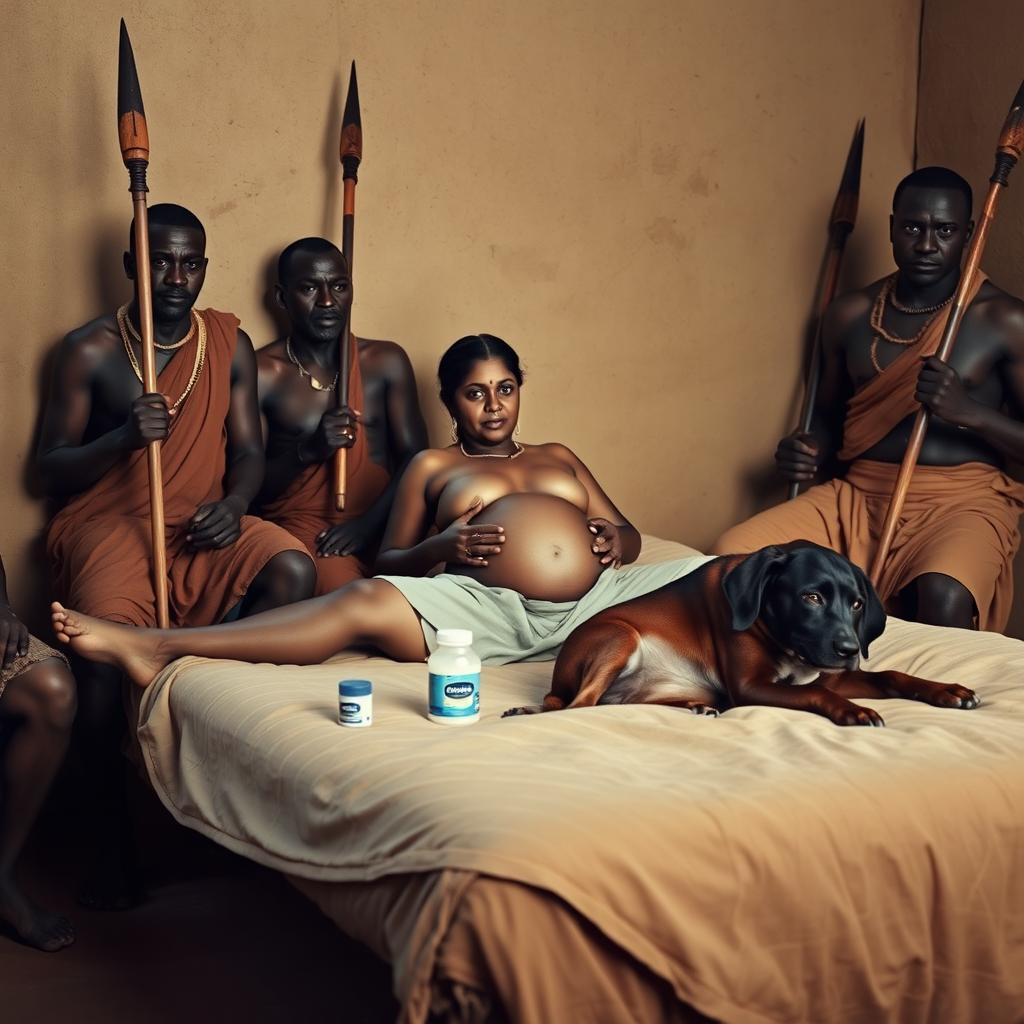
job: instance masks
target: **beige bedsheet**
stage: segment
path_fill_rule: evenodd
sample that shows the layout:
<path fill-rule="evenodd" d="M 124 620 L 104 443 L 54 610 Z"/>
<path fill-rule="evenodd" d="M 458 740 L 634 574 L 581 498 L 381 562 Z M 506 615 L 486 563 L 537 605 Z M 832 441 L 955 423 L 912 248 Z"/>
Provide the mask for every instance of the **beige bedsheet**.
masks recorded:
<path fill-rule="evenodd" d="M 892 622 L 873 650 L 870 668 L 890 667 L 975 686 L 984 705 L 969 713 L 898 701 L 878 702 L 888 729 L 843 729 L 808 713 L 746 707 L 709 720 L 664 707 L 607 707 L 500 721 L 506 706 L 539 700 L 548 686 L 550 662 L 484 670 L 482 723 L 465 729 L 439 727 L 424 719 L 425 667 L 375 659 L 305 668 L 260 666 L 187 658 L 170 665 L 142 697 L 139 734 L 150 779 L 174 817 L 241 854 L 311 882 L 355 882 L 426 872 L 365 938 L 395 962 L 396 988 L 409 1020 L 424 1019 L 430 971 L 467 883 L 479 874 L 553 893 L 614 944 L 669 984 L 680 1001 L 715 1019 L 739 1022 L 1024 1021 L 1024 644 L 998 636 Z M 375 725 L 366 731 L 336 725 L 336 680 L 355 671 L 375 681 Z M 679 546 L 663 545 L 646 555 L 678 556 Z"/>

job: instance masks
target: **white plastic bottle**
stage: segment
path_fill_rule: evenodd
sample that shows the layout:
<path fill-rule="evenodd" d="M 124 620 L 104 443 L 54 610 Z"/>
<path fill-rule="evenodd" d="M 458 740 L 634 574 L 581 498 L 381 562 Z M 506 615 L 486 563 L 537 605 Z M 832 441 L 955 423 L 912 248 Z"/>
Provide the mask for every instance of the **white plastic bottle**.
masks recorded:
<path fill-rule="evenodd" d="M 438 646 L 427 661 L 429 676 L 428 705 L 428 718 L 435 723 L 448 725 L 463 725 L 475 723 L 479 718 L 481 661 L 472 648 L 472 631 L 465 629 L 438 629 L 437 634 Z"/>
<path fill-rule="evenodd" d="M 344 726 L 353 727 L 369 727 L 372 723 L 372 684 L 369 680 L 359 679 L 347 679 L 338 682 L 339 698 L 339 723 Z"/>

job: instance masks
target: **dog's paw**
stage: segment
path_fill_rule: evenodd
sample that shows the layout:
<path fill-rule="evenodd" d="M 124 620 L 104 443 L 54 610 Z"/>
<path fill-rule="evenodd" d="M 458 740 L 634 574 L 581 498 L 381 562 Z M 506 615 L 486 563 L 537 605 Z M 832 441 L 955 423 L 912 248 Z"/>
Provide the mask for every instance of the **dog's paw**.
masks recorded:
<path fill-rule="evenodd" d="M 720 713 L 719 709 L 711 705 L 700 702 L 693 702 L 685 706 L 687 710 L 696 715 L 711 717 L 719 717 Z"/>
<path fill-rule="evenodd" d="M 524 706 L 514 707 L 507 710 L 502 714 L 502 718 L 530 715 L 541 713 L 544 709 L 542 705 Z"/>
<path fill-rule="evenodd" d="M 981 702 L 979 697 L 973 690 L 958 684 L 951 684 L 933 683 L 929 689 L 921 694 L 921 699 L 926 702 L 935 706 L 964 709 L 973 709 L 978 707 Z"/>
<path fill-rule="evenodd" d="M 829 717 L 833 723 L 842 726 L 862 726 L 883 727 L 885 723 L 880 714 L 871 708 L 851 704 L 847 707 L 839 707 L 830 712 Z"/>

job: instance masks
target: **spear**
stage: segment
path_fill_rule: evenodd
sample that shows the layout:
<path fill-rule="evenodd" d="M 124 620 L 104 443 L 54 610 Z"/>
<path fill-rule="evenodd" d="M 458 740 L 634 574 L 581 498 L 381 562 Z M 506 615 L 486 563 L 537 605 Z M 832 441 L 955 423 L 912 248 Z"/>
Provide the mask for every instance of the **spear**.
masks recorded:
<path fill-rule="evenodd" d="M 144 393 L 157 393 L 157 376 L 155 358 L 147 208 L 147 170 L 149 159 L 148 130 L 134 56 L 124 19 L 120 23 L 118 82 L 118 135 L 122 157 L 129 174 L 134 213 L 135 273 L 138 296 Z M 148 444 L 148 460 L 152 541 L 152 569 L 158 627 L 167 629 L 169 621 L 163 494 L 160 441 L 153 441 Z"/>
<path fill-rule="evenodd" d="M 821 337 L 824 314 L 834 297 L 837 288 L 840 269 L 846 242 L 855 225 L 858 206 L 863 150 L 865 121 L 862 117 L 857 126 L 848 153 L 840 185 L 832 209 L 829 222 L 829 234 L 823 271 L 820 277 L 815 312 L 814 330 L 807 371 L 804 396 L 798 430 L 806 434 L 811 428 L 821 371 L 822 349 Z M 800 484 L 795 481 L 790 484 L 788 496 L 790 500 L 798 496 Z"/>
<path fill-rule="evenodd" d="M 353 60 L 343 119 L 340 140 L 340 158 L 343 169 L 343 217 L 342 250 L 351 280 L 353 271 L 353 245 L 356 183 L 358 168 L 362 158 L 362 131 L 355 63 Z M 343 327 L 340 342 L 340 361 L 337 401 L 340 408 L 347 408 L 349 399 L 351 332 L 351 305 Z M 338 448 L 335 454 L 334 473 L 334 487 L 336 506 L 339 511 L 344 511 L 346 499 L 347 448 Z"/>
<path fill-rule="evenodd" d="M 960 277 L 936 357 L 946 363 L 952 352 L 967 305 L 967 298 L 980 264 L 1002 189 L 1008 186 L 1008 177 L 1024 149 L 1024 81 L 1014 99 L 1000 134 L 995 155 L 995 163 L 982 213 L 969 247 L 965 265 Z M 914 469 L 930 423 L 931 411 L 922 405 L 917 413 L 893 491 L 870 573 L 872 582 L 877 587 L 892 543 Z"/>

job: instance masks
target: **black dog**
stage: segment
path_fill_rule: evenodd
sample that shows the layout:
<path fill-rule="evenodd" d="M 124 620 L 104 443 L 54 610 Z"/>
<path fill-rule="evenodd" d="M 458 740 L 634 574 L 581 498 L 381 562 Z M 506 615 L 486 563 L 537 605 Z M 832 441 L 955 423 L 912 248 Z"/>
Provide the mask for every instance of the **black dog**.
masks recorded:
<path fill-rule="evenodd" d="M 767 705 L 815 712 L 840 725 L 884 725 L 878 712 L 853 704 L 849 698 L 907 698 L 949 708 L 976 708 L 980 701 L 973 691 L 961 685 L 938 683 L 897 672 L 866 672 L 859 669 L 860 659 L 885 628 L 886 614 L 865 573 L 837 553 L 809 542 L 799 541 L 745 555 L 723 556 L 648 595 L 608 608 L 572 631 L 555 663 L 551 690 L 540 708 L 512 708 L 507 715 L 603 704 L 640 703 L 666 704 L 709 715 L 737 705 Z"/>

